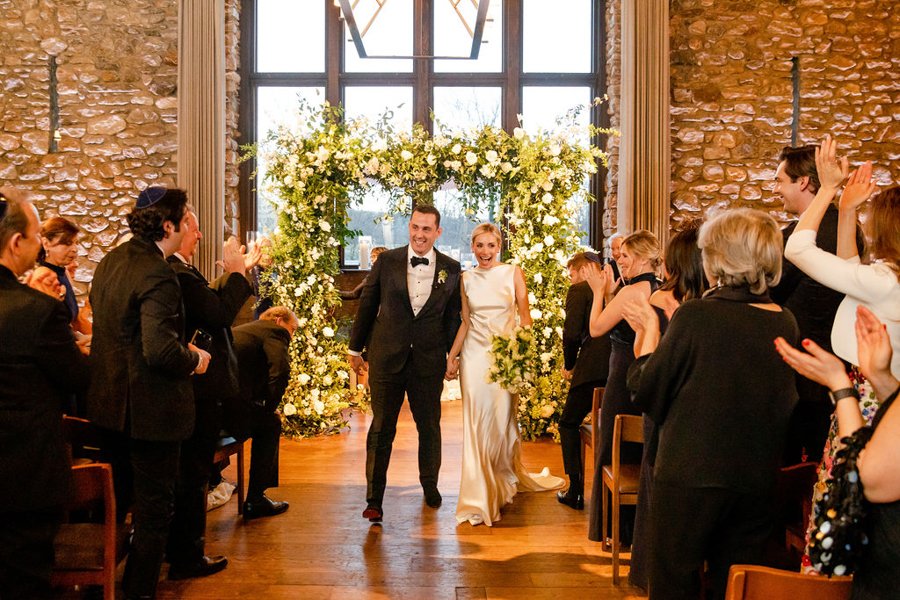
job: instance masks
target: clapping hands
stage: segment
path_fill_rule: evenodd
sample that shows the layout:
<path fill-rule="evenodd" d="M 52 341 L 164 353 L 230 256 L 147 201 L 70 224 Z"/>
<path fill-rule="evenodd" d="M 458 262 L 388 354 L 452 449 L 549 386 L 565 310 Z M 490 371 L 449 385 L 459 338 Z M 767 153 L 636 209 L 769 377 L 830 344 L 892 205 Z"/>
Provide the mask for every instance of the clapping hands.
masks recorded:
<path fill-rule="evenodd" d="M 836 155 L 837 142 L 827 133 L 820 146 L 815 149 L 815 159 L 819 181 L 821 186 L 836 189 L 847 177 L 849 173 L 849 163 L 847 157 L 843 156 L 839 160 Z"/>
<path fill-rule="evenodd" d="M 877 188 L 876 184 L 872 178 L 872 165 L 871 161 L 867 161 L 850 175 L 849 179 L 841 195 L 839 206 L 841 210 L 854 210 L 871 197 Z"/>

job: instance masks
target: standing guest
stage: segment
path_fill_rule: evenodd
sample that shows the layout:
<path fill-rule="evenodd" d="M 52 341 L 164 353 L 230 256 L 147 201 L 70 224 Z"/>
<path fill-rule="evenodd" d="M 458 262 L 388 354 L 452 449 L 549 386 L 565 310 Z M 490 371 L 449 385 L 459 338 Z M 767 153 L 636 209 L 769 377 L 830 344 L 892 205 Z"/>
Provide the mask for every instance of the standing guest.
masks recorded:
<path fill-rule="evenodd" d="M 471 248 L 477 264 L 462 275 L 461 290 L 462 322 L 447 358 L 446 379 L 460 377 L 463 406 L 463 444 L 461 481 L 456 514 L 457 523 L 483 524 L 490 526 L 501 518 L 500 509 L 511 501 L 518 491 L 542 491 L 561 487 L 563 480 L 543 473 L 537 476 L 529 474 L 521 463 L 520 452 L 521 444 L 516 416 L 517 397 L 489 379 L 492 339 L 495 335 L 510 336 L 517 325 L 529 328 L 532 323 L 524 274 L 519 266 L 498 262 L 501 245 L 500 230 L 490 222 L 478 226 L 473 230 Z"/>
<path fill-rule="evenodd" d="M 771 301 L 766 292 L 780 277 L 782 254 L 780 231 L 773 218 L 759 210 L 735 209 L 716 215 L 702 226 L 699 236 L 705 274 L 713 288 L 701 299 L 686 302 L 677 310 L 657 348 L 646 361 L 635 401 L 659 427 L 659 442 L 652 482 L 649 589 L 650 599 L 699 597 L 699 573 L 706 561 L 714 599 L 723 598 L 730 566 L 737 563 L 759 564 L 773 522 L 772 499 L 788 423 L 797 398 L 792 371 L 780 359 L 773 345 L 775 337 L 797 340 L 797 324 L 790 312 Z"/>
<path fill-rule="evenodd" d="M 441 233 L 439 210 L 424 203 L 414 208 L 408 224 L 410 245 L 384 252 L 374 266 L 362 294 L 348 345 L 350 366 L 359 374 L 369 370 L 361 354 L 366 347 L 371 365 L 370 384 L 373 419 L 367 436 L 367 506 L 362 515 L 372 522 L 381 522 L 383 515 L 382 503 L 386 485 L 386 477 L 400 409 L 406 395 L 419 435 L 419 475 L 427 506 L 438 509 L 442 501 L 437 485 L 441 460 L 440 401 L 446 367 L 446 357 L 460 324 L 459 262 L 436 251 L 433 246 Z"/>
<path fill-rule="evenodd" d="M 602 260 L 595 252 L 583 252 L 575 255 L 567 264 L 571 284 L 566 296 L 563 336 L 563 351 L 564 357 L 563 376 L 570 381 L 570 385 L 564 410 L 559 422 L 559 431 L 565 472 L 569 477 L 569 489 L 557 493 L 558 501 L 578 511 L 584 508 L 584 467 L 582 463 L 580 429 L 583 419 L 591 411 L 594 388 L 606 385 L 611 347 L 608 333 L 595 338 L 590 336 L 590 316 L 594 293 L 582 275 L 582 270 L 590 262 L 601 264 Z"/>
<path fill-rule="evenodd" d="M 773 301 L 789 309 L 797 320 L 801 336 L 811 339 L 831 352 L 831 331 L 837 309 L 843 298 L 843 294 L 824 286 L 798 268 L 792 261 L 785 257 L 783 261 L 782 279 L 770 292 Z M 799 400 L 791 421 L 785 447 L 784 464 L 789 465 L 808 460 L 817 461 L 821 459 L 832 411 L 826 387 L 797 374 L 796 379 Z M 782 151 L 776 172 L 774 193 L 782 199 L 784 212 L 796 216 L 805 214 L 821 186 L 815 163 L 816 146 L 808 145 L 796 148 L 786 147 Z M 834 204 L 829 204 L 824 214 L 817 238 L 818 246 L 829 253 L 836 253 L 838 218 L 838 210 Z M 795 220 L 782 231 L 785 245 L 799 224 Z M 857 245 L 862 248 L 861 231 L 857 236 Z"/>
<path fill-rule="evenodd" d="M 891 370 L 892 342 L 886 328 L 869 309 L 860 304 L 856 310 L 857 319 L 855 324 L 858 352 L 858 367 L 882 403 L 872 423 L 873 432 L 856 464 L 863 494 L 869 502 L 866 519 L 859 525 L 864 527 L 868 542 L 863 547 L 853 579 L 852 600 L 894 598 L 900 588 L 900 500 L 900 478 L 896 466 L 900 457 L 900 410 L 892 407 L 900 390 L 900 382 Z M 841 439 L 859 436 L 867 420 L 859 409 L 858 393 L 841 360 L 808 339 L 802 340 L 806 352 L 795 349 L 780 337 L 775 343 L 784 360 L 800 373 L 829 387 Z M 825 526 L 850 515 L 836 514 L 818 528 L 825 532 Z"/>
<path fill-rule="evenodd" d="M 701 253 L 698 245 L 699 223 L 689 223 L 683 230 L 676 233 L 670 238 L 665 255 L 666 280 L 647 302 L 640 298 L 625 306 L 625 318 L 636 333 L 634 351 L 637 358 L 628 370 L 628 391 L 635 392 L 639 385 L 642 366 L 658 344 L 660 337 L 664 334 L 673 315 L 683 302 L 695 298 L 700 298 L 707 289 L 707 283 L 703 270 Z M 639 484 L 629 576 L 630 584 L 648 590 L 650 556 L 652 549 L 650 539 L 650 513 L 653 473 L 658 445 L 658 427 L 646 413 L 643 417 L 643 432 L 644 444 L 639 477 Z"/>
<path fill-rule="evenodd" d="M 149 187 L 139 194 L 135 208 L 126 216 L 133 238 L 107 254 L 96 269 L 90 298 L 94 311 L 94 333 L 92 342 L 91 385 L 88 395 L 88 416 L 96 425 L 120 434 L 121 447 L 132 468 L 134 502 L 134 536 L 123 579 L 125 598 L 154 598 L 171 521 L 181 442 L 193 434 L 195 413 L 191 374 L 205 374 L 210 360 L 209 353 L 185 341 L 181 290 L 177 278 L 165 259 L 179 249 L 191 221 L 184 190 Z"/>
<path fill-rule="evenodd" d="M 625 237 L 622 233 L 614 232 L 607 240 L 608 245 L 609 247 L 611 260 L 609 261 L 613 274 L 613 279 L 616 287 L 620 287 L 622 285 L 620 269 L 618 262 L 621 256 L 621 249 L 622 243 Z"/>
<path fill-rule="evenodd" d="M 278 455 L 282 421 L 277 411 L 290 378 L 290 360 L 289 349 L 291 338 L 299 325 L 297 317 L 286 307 L 276 305 L 262 313 L 259 320 L 233 328 L 235 351 L 237 355 L 240 386 L 240 394 L 236 401 L 226 405 L 227 430 L 239 440 L 252 439 L 250 477 L 247 498 L 242 511 L 244 521 L 281 514 L 289 508 L 288 502 L 270 500 L 265 494 L 268 488 L 278 486 L 279 459 Z"/>
<path fill-rule="evenodd" d="M 37 212 L 24 192 L 4 186 L 0 191 L 0 369 L 0 477 L 7 491 L 0 498 L 0 595 L 5 600 L 29 600 L 50 597 L 50 576 L 54 558 L 53 541 L 63 517 L 62 506 L 69 496 L 71 482 L 70 465 L 62 430 L 62 411 L 68 395 L 85 390 L 88 380 L 88 364 L 77 347 L 70 326 L 70 312 L 57 298 L 20 283 L 17 278 L 33 267 L 41 245 L 40 227 Z"/>
<path fill-rule="evenodd" d="M 856 306 L 865 305 L 886 323 L 894 349 L 892 371 L 900 377 L 900 235 L 900 187 L 894 186 L 872 197 L 865 225 L 869 242 L 867 262 L 861 262 L 854 240 L 858 208 L 870 198 L 877 188 L 872 180 L 871 163 L 865 163 L 851 175 L 840 199 L 838 227 L 837 255 L 830 253 L 817 246 L 817 231 L 824 215 L 849 171 L 848 159 L 837 160 L 836 143 L 827 135 L 815 157 L 817 169 L 822 185 L 813 202 L 801 218 L 785 249 L 785 254 L 807 274 L 824 285 L 846 295 L 836 313 L 831 338 L 835 354 L 853 366 L 858 366 L 856 340 L 852 330 Z M 823 496 L 837 449 L 838 426 L 833 418 L 819 470 L 819 478 L 813 492 L 814 503 Z M 855 367 L 850 373 L 857 385 L 860 411 L 867 422 L 871 422 L 877 411 L 879 397 Z M 809 555 L 803 557 L 804 569 L 811 570 Z"/>
<path fill-rule="evenodd" d="M 225 568 L 228 560 L 223 556 L 205 556 L 205 540 L 207 489 L 216 447 L 222 428 L 221 406 L 225 400 L 238 395 L 237 362 L 232 346 L 231 325 L 239 310 L 252 293 L 251 287 L 245 276 L 247 268 L 254 265 L 259 255 L 245 256 L 235 237 L 228 238 L 223 250 L 223 262 L 226 273 L 212 285 L 191 263 L 199 241 L 203 237 L 195 214 L 189 210 L 187 229 L 178 251 L 166 259 L 176 274 L 182 293 L 185 316 L 185 332 L 190 336 L 210 335 L 207 350 L 212 358 L 208 372 L 192 377 L 196 413 L 193 434 L 181 444 L 180 465 L 176 488 L 174 514 L 167 547 L 167 559 L 170 564 L 168 579 L 175 580 L 211 575 Z"/>
<path fill-rule="evenodd" d="M 365 278 L 352 290 L 349 291 L 339 290 L 339 294 L 342 300 L 351 300 L 359 298 L 366 284 L 368 277 L 368 273 Z M 375 246 L 370 253 L 370 265 L 373 266 L 377 260 L 378 256 L 388 249 L 383 246 Z"/>
<path fill-rule="evenodd" d="M 637 298 L 647 299 L 659 286 L 656 274 L 662 261 L 659 241 L 653 233 L 646 230 L 640 230 L 625 238 L 622 243 L 619 264 L 625 284 L 613 297 L 613 274 L 609 264 L 602 270 L 593 264 L 584 269 L 584 275 L 593 292 L 593 301 L 590 318 L 590 334 L 595 337 L 609 333 L 611 342 L 609 369 L 600 422 L 600 439 L 597 445 L 595 471 L 590 512 L 589 539 L 603 543 L 601 512 L 602 467 L 611 463 L 613 433 L 615 416 L 619 414 L 640 415 L 640 410 L 633 405 L 626 384 L 627 369 L 635 359 L 633 348 L 635 333 L 624 318 L 624 307 Z M 631 542 L 635 512 L 633 507 L 623 507 L 620 513 L 621 542 L 628 546 Z M 636 444 L 622 444 L 622 462 L 628 464 L 640 464 L 642 448 Z"/>

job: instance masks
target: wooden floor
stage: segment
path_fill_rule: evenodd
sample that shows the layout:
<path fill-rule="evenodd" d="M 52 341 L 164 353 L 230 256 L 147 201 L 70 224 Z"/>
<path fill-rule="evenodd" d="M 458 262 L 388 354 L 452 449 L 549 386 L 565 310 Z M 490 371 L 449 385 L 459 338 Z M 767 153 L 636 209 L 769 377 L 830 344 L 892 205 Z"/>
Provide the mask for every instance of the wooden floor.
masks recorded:
<path fill-rule="evenodd" d="M 587 516 L 558 504 L 552 492 L 518 495 L 494 527 L 457 525 L 454 516 L 459 483 L 462 430 L 460 401 L 443 403 L 443 459 L 440 487 L 445 503 L 436 511 L 425 506 L 417 477 L 415 427 L 406 407 L 401 417 L 389 472 L 383 526 L 372 525 L 360 516 L 365 504 L 365 440 L 368 418 L 355 415 L 351 430 L 338 436 L 302 441 L 281 441 L 281 486 L 268 492 L 273 499 L 290 501 L 290 510 L 282 516 L 245 523 L 237 516 L 237 499 L 210 513 L 207 531 L 207 554 L 227 554 L 230 563 L 226 571 L 207 578 L 178 582 L 160 581 L 159 598 L 211 599 L 242 598 L 275 599 L 354 599 L 358 598 L 423 599 L 462 599 L 491 598 L 540 599 L 585 597 L 619 599 L 639 597 L 637 591 L 623 582 L 619 588 L 612 586 L 610 557 L 586 538 Z M 559 446 L 550 442 L 525 443 L 524 462 L 532 472 L 548 465 L 554 474 L 563 474 Z M 235 462 L 225 474 L 233 481 Z"/>

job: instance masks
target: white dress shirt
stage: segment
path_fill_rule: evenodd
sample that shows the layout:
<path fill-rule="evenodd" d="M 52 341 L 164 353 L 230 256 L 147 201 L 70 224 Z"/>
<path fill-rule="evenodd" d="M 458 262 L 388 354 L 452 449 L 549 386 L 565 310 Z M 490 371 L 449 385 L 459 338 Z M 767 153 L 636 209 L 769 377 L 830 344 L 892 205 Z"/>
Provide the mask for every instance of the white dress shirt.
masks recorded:
<path fill-rule="evenodd" d="M 417 256 L 414 252 L 411 246 L 408 247 L 407 268 L 407 284 L 410 302 L 414 315 L 417 315 L 424 306 L 430 296 L 434 279 L 436 264 L 436 253 L 433 247 L 423 258 L 427 258 L 430 264 L 426 265 L 420 264 L 413 268 L 411 262 L 412 257 Z"/>

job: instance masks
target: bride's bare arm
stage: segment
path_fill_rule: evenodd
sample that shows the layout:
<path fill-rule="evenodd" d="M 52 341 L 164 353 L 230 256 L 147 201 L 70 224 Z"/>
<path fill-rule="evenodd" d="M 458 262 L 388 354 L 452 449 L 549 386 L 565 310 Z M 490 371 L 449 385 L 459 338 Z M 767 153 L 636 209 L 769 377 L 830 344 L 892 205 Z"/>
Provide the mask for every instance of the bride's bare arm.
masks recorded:
<path fill-rule="evenodd" d="M 459 356 L 463 342 L 470 326 L 470 312 L 465 291 L 464 281 L 461 277 L 460 282 L 461 306 L 461 323 L 447 358 L 447 369 L 445 375 L 445 379 L 453 379 L 457 376 L 459 368 Z"/>
<path fill-rule="evenodd" d="M 532 326 L 532 321 L 529 303 L 527 286 L 522 269 L 516 264 L 514 277 L 516 306 L 518 312 L 520 326 Z"/>

